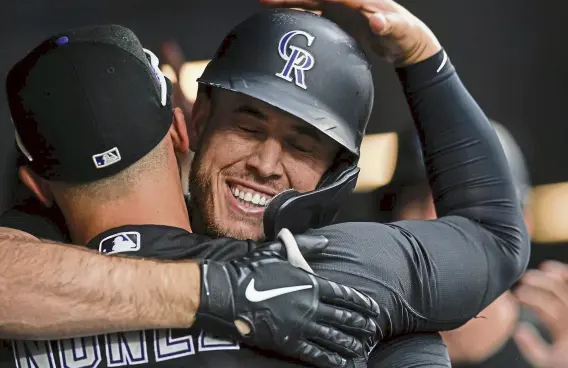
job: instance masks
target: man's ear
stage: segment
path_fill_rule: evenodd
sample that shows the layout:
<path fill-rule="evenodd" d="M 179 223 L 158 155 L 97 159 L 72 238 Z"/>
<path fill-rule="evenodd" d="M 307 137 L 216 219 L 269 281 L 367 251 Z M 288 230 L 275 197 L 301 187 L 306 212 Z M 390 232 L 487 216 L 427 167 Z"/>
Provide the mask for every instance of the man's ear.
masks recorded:
<path fill-rule="evenodd" d="M 172 139 L 174 145 L 174 149 L 179 153 L 186 154 L 189 152 L 189 146 L 188 129 L 183 111 L 179 108 L 176 107 L 173 111 L 173 119 L 172 124 L 170 128 L 169 133 Z"/>
<path fill-rule="evenodd" d="M 53 204 L 53 195 L 49 188 L 48 183 L 30 170 L 27 166 L 20 167 L 18 172 L 19 176 L 22 181 L 46 207 L 50 208 Z"/>
<path fill-rule="evenodd" d="M 197 96 L 196 100 L 193 106 L 191 120 L 188 125 L 189 147 L 194 153 L 199 146 L 200 140 L 207 122 L 212 112 L 212 106 L 210 97 L 208 97 L 206 93 L 200 92 Z"/>

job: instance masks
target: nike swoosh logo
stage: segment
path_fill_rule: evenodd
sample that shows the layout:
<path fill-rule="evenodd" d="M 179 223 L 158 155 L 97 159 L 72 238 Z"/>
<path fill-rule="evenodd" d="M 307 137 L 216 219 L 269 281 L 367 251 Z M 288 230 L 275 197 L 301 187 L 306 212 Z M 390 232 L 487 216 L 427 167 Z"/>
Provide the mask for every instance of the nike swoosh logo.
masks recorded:
<path fill-rule="evenodd" d="M 444 50 L 444 54 L 443 59 L 440 66 L 438 68 L 436 72 L 439 73 L 445 65 L 447 63 L 448 59 L 448 57 L 445 51 Z"/>
<path fill-rule="evenodd" d="M 263 291 L 259 291 L 255 289 L 255 279 L 252 279 L 247 286 L 245 293 L 245 297 L 251 302 L 259 302 L 263 301 L 279 296 L 302 290 L 311 289 L 314 285 L 303 285 L 290 287 L 286 287 L 267 290 Z"/>

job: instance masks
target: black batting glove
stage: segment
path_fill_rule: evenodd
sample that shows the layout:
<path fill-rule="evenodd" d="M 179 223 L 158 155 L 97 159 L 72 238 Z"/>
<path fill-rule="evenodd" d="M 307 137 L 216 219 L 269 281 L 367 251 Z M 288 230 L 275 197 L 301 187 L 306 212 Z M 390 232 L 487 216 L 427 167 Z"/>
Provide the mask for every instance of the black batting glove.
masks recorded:
<path fill-rule="evenodd" d="M 224 263 L 209 261 L 204 261 L 201 265 L 202 279 L 200 304 L 194 325 L 219 336 L 229 337 L 258 348 L 279 353 L 322 368 L 341 367 L 366 367 L 369 352 L 374 344 L 377 333 L 376 319 L 379 313 L 379 307 L 372 299 L 352 288 L 338 284 L 290 265 L 276 251 L 259 251 L 240 259 Z M 244 337 L 234 324 L 237 320 L 244 322 L 251 329 Z"/>
<path fill-rule="evenodd" d="M 326 237 L 319 235 L 293 235 L 294 238 L 300 252 L 304 257 L 308 258 L 311 256 L 322 253 L 328 246 L 328 240 Z M 287 259 L 288 255 L 287 250 L 282 241 L 277 240 L 268 242 L 257 244 L 255 251 L 261 252 L 262 251 L 274 251 L 279 253 L 283 258 Z"/>

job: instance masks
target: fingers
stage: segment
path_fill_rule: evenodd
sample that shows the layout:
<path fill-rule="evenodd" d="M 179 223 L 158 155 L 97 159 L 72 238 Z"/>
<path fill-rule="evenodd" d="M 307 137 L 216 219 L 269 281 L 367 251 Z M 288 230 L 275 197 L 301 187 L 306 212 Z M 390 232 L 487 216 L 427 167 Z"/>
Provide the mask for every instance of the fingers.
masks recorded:
<path fill-rule="evenodd" d="M 524 357 L 535 367 L 550 367 L 549 358 L 553 355 L 550 347 L 542 338 L 538 332 L 532 325 L 525 323 L 521 323 L 513 336 L 516 343 Z"/>
<path fill-rule="evenodd" d="M 346 358 L 362 357 L 366 357 L 366 343 L 365 345 L 356 337 L 347 334 L 332 327 L 326 325 L 311 323 L 305 328 L 305 335 L 307 339 L 321 347 L 328 349 Z"/>
<path fill-rule="evenodd" d="M 297 243 L 299 249 L 303 256 L 307 257 L 311 255 L 316 255 L 322 253 L 327 247 L 329 242 L 327 238 L 323 236 L 296 235 L 294 237 Z"/>
<path fill-rule="evenodd" d="M 331 3 L 342 4 L 350 8 L 360 11 L 365 14 L 369 15 L 378 11 L 399 11 L 404 8 L 390 0 L 260 0 L 260 3 L 271 7 L 276 7 L 299 8 L 311 10 L 322 10 L 326 2 Z"/>
<path fill-rule="evenodd" d="M 396 13 L 382 12 L 377 12 L 372 14 L 367 17 L 369 21 L 369 25 L 372 31 L 376 34 L 380 36 L 387 36 L 389 35 L 395 38 L 401 37 L 408 31 L 409 25 L 408 19 Z"/>
<path fill-rule="evenodd" d="M 546 272 L 557 275 L 561 280 L 567 284 L 568 284 L 568 265 L 557 261 L 545 261 L 540 265 L 540 269 Z"/>
<path fill-rule="evenodd" d="M 565 319 L 568 314 L 568 285 L 561 280 L 558 276 L 538 270 L 528 270 L 522 278 L 520 286 L 515 290 L 515 294 L 520 302 L 534 310 L 555 336 L 557 336 L 565 331 L 568 327 L 568 321 Z"/>
<path fill-rule="evenodd" d="M 260 0 L 261 4 L 272 7 L 300 8 L 310 10 L 321 10 L 323 5 L 323 1 L 317 0 Z"/>
<path fill-rule="evenodd" d="M 335 308 L 325 304 L 319 304 L 314 320 L 319 323 L 321 322 L 341 330 L 349 335 L 364 339 L 374 337 L 377 332 L 377 328 L 376 324 L 373 320 L 362 315 L 356 312 L 341 308 Z"/>
<path fill-rule="evenodd" d="M 306 363 L 312 364 L 320 368 L 327 368 L 346 367 L 347 360 L 336 353 L 331 352 L 324 349 L 311 342 L 301 341 L 296 351 L 297 358 Z"/>
<path fill-rule="evenodd" d="M 320 289 L 320 293 L 322 301 L 328 304 L 343 307 L 350 310 L 355 311 L 369 317 L 376 318 L 379 314 L 379 306 L 373 299 L 353 288 L 338 284 L 331 281 L 320 278 L 317 279 Z"/>
<path fill-rule="evenodd" d="M 522 278 L 521 285 L 528 285 L 549 293 L 560 301 L 563 307 L 568 310 L 568 284 L 564 282 L 561 275 L 554 273 L 546 272 L 535 270 L 528 270 Z"/>

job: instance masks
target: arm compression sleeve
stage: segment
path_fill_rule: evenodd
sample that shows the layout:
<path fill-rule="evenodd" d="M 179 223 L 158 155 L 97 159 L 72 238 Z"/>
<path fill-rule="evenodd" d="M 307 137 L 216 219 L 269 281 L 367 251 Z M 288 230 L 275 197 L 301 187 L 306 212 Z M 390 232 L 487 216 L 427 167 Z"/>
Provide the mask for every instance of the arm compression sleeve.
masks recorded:
<path fill-rule="evenodd" d="M 441 52 L 426 61 L 397 71 L 422 140 L 425 162 L 439 219 L 432 221 L 403 221 L 390 224 L 358 223 L 339 224 L 309 232 L 326 236 L 330 242 L 324 256 L 309 261 L 315 272 L 334 280 L 359 288 L 373 297 L 383 308 L 380 323 L 384 337 L 419 331 L 437 331 L 457 328 L 472 318 L 512 285 L 525 270 L 529 256 L 529 239 L 504 153 L 497 137 L 486 117 L 462 84 L 445 53 Z"/>

